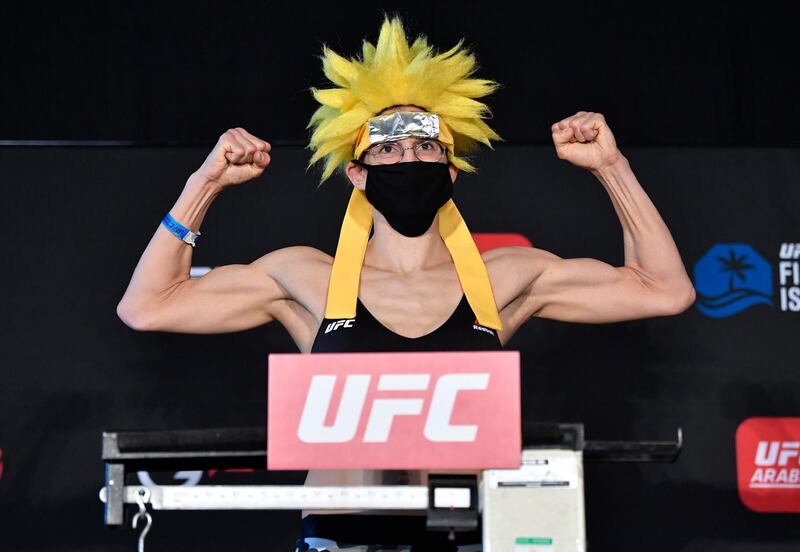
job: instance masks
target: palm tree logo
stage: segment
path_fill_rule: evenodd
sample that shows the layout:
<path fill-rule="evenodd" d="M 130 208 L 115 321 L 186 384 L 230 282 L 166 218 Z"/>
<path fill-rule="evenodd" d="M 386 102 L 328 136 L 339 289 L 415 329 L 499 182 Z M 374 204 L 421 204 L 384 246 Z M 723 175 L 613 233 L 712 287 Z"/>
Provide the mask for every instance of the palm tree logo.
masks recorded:
<path fill-rule="evenodd" d="M 698 293 L 698 298 L 694 305 L 703 313 L 714 318 L 729 316 L 757 304 L 773 305 L 772 296 L 772 270 L 768 262 L 751 246 L 745 243 L 717 243 L 695 264 L 695 287 Z"/>
<path fill-rule="evenodd" d="M 716 256 L 716 258 L 722 265 L 719 270 L 722 272 L 730 272 L 729 280 L 728 293 L 736 291 L 734 287 L 734 277 L 738 277 L 743 283 L 747 280 L 744 273 L 745 269 L 751 269 L 755 268 L 754 265 L 743 262 L 749 257 L 746 253 L 738 257 L 733 249 L 729 248 L 727 258 L 720 256 Z"/>

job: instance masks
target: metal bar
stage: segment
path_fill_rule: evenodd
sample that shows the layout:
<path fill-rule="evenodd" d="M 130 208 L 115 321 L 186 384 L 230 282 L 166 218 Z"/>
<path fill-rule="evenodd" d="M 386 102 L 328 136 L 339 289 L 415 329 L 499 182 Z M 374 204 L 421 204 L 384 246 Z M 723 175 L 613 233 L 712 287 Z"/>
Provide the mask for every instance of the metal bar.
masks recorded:
<path fill-rule="evenodd" d="M 236 485 L 160 486 L 145 487 L 150 490 L 150 503 L 154 510 L 268 510 L 291 509 L 358 509 L 427 510 L 429 488 L 425 486 L 336 486 L 270 485 L 260 486 Z M 125 504 L 136 504 L 136 493 L 145 486 L 125 486 L 123 494 Z M 100 493 L 101 500 L 106 503 L 107 499 L 104 486 Z"/>
<path fill-rule="evenodd" d="M 108 498 L 105 502 L 104 513 L 104 523 L 107 525 L 124 525 L 124 512 L 125 466 L 121 463 L 106 463 L 105 481 L 105 485 L 104 489 Z"/>
<path fill-rule="evenodd" d="M 102 432 L 102 458 L 106 461 L 123 462 L 130 471 L 141 470 L 175 470 L 241 468 L 266 469 L 266 432 L 264 428 L 214 428 L 195 430 Z"/>
<path fill-rule="evenodd" d="M 103 459 L 107 462 L 124 463 L 127 470 L 173 470 L 243 468 L 266 469 L 267 446 L 265 429 L 258 427 L 245 428 L 219 428 L 195 430 L 103 432 Z M 679 455 L 682 445 L 682 432 L 679 427 L 677 441 L 585 441 L 583 424 L 573 423 L 538 423 L 525 425 L 523 436 L 523 449 L 537 448 L 583 450 L 585 461 L 622 462 L 674 462 Z"/>
<path fill-rule="evenodd" d="M 678 457 L 681 451 L 683 442 L 682 429 L 678 428 L 676 441 L 586 441 L 584 448 L 584 460 L 589 461 L 618 462 L 674 462 Z"/>
<path fill-rule="evenodd" d="M 524 449 L 532 449 L 536 448 L 578 450 L 582 450 L 585 444 L 584 437 L 584 428 L 583 424 L 577 423 L 552 423 L 540 422 L 538 423 L 528 423 L 523 426 L 522 444 Z"/>

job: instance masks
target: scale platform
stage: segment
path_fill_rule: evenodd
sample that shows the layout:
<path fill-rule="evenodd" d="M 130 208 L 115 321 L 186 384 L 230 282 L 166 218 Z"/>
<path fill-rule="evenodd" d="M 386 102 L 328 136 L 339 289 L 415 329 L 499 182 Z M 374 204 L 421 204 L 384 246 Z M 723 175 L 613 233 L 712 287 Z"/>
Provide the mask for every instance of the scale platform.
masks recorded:
<path fill-rule="evenodd" d="M 246 469 L 267 471 L 267 437 L 265 428 L 220 428 L 185 430 L 104 432 L 102 436 L 102 458 L 105 468 L 105 484 L 100 491 L 106 526 L 126 526 L 128 507 L 139 504 L 139 514 L 149 516 L 148 507 L 152 510 L 288 510 L 314 509 L 413 510 L 427 516 L 428 530 L 452 532 L 474 530 L 480 517 L 484 552 L 525 552 L 582 551 L 586 549 L 583 477 L 583 462 L 675 462 L 682 448 L 682 432 L 678 428 L 675 441 L 585 441 L 583 424 L 577 423 L 536 423 L 523 426 L 519 469 L 484 469 L 479 477 L 441 474 L 431 475 L 426 486 L 402 485 L 364 486 L 316 486 L 272 484 L 258 485 L 144 485 L 128 484 L 137 471 L 160 471 Z M 286 477 L 286 472 L 271 472 L 270 478 Z"/>

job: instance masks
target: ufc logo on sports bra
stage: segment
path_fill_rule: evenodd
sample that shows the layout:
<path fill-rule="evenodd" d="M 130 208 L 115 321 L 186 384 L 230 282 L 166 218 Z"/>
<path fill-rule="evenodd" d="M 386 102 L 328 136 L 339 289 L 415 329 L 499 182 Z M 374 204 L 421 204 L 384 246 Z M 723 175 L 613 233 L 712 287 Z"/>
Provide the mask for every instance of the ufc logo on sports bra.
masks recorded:
<path fill-rule="evenodd" d="M 475 352 L 271 354 L 269 358 L 268 419 L 268 469 L 475 469 L 519 467 L 521 458 L 519 351 L 479 351 Z"/>
<path fill-rule="evenodd" d="M 337 413 L 332 425 L 325 425 L 337 376 L 333 375 L 317 375 L 312 378 L 297 433 L 298 437 L 306 443 L 341 443 L 351 441 L 356 435 L 366 400 L 367 393 L 372 375 L 347 375 Z M 469 442 L 475 440 L 478 427 L 474 425 L 452 425 L 450 421 L 457 394 L 461 390 L 486 390 L 489 379 L 489 373 L 449 374 L 438 377 L 423 428 L 424 437 L 433 442 Z M 362 442 L 387 442 L 395 416 L 418 416 L 423 413 L 423 398 L 379 398 L 373 400 L 362 438 Z M 386 374 L 379 376 L 377 391 L 424 391 L 428 388 L 431 374 Z"/>
<path fill-rule="evenodd" d="M 355 319 L 348 319 L 344 320 L 340 320 L 333 322 L 328 323 L 324 332 L 326 334 L 332 331 L 336 330 L 341 327 L 349 328 L 353 327 L 353 323 L 355 322 Z"/>

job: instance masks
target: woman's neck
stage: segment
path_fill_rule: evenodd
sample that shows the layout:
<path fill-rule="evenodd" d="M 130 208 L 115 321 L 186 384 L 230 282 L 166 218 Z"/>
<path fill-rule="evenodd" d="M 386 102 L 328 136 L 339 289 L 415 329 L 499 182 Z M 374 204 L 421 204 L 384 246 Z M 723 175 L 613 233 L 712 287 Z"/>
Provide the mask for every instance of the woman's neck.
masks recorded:
<path fill-rule="evenodd" d="M 395 273 L 406 274 L 420 272 L 438 265 L 452 261 L 449 251 L 439 233 L 439 215 L 437 214 L 430 228 L 422 235 L 415 237 L 408 237 L 395 231 L 386 221 L 384 217 L 373 210 L 374 233 L 367 246 L 364 264 L 374 268 Z"/>

